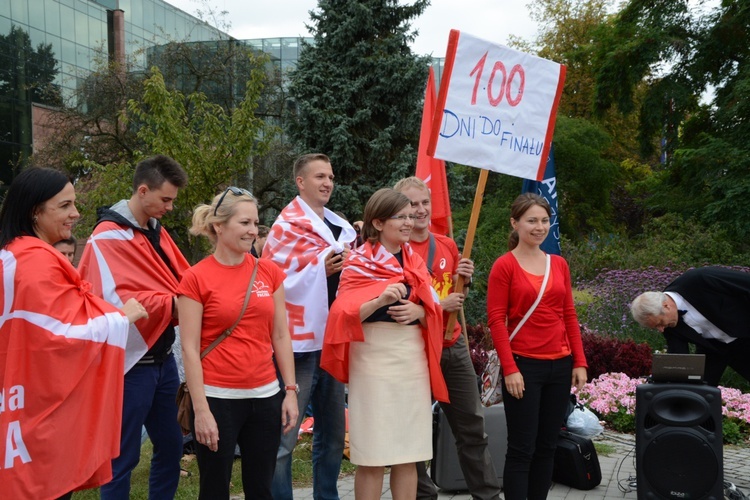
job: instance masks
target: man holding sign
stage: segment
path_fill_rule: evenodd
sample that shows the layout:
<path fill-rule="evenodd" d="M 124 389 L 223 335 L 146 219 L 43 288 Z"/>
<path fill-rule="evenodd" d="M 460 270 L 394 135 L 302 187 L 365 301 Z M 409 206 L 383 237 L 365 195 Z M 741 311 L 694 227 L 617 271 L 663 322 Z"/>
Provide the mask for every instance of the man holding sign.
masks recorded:
<path fill-rule="evenodd" d="M 459 461 L 470 493 L 474 499 L 498 499 L 500 494 L 500 487 L 488 447 L 488 440 L 484 425 L 484 414 L 476 383 L 476 375 L 460 325 L 456 323 L 450 339 L 444 339 L 441 360 L 441 368 L 448 388 L 450 403 L 440 403 L 456 439 Z M 475 269 L 472 260 L 461 258 L 455 242 L 451 238 L 430 232 L 431 204 L 431 195 L 425 183 L 417 177 L 409 177 L 399 181 L 393 188 L 409 198 L 416 217 L 410 238 L 410 244 L 426 263 L 432 279 L 432 285 L 440 299 L 440 304 L 445 312 L 444 321 L 448 314 L 461 310 L 466 294 L 454 292 L 454 277 L 459 274 L 469 282 Z M 436 487 L 426 473 L 424 463 L 417 463 L 419 478 L 417 499 L 437 498 Z"/>

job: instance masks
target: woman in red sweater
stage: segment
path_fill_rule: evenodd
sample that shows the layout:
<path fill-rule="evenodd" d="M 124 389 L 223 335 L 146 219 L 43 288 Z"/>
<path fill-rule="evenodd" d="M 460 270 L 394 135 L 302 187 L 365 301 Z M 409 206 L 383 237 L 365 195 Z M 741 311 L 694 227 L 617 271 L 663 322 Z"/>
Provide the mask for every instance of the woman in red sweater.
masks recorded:
<path fill-rule="evenodd" d="M 504 492 L 506 500 L 545 499 L 550 487 L 557 439 L 569 398 L 571 385 L 580 390 L 587 380 L 587 367 L 581 340 L 579 325 L 574 306 L 568 265 L 564 259 L 554 255 L 548 256 L 539 247 L 549 233 L 551 210 L 546 200 L 536 194 L 526 193 L 519 196 L 511 206 L 511 223 L 513 230 L 509 239 L 509 252 L 497 259 L 489 276 L 487 299 L 488 322 L 503 370 L 503 395 L 508 431 L 508 446 L 504 471 Z M 537 300 L 548 263 L 551 268 L 541 299 L 511 341 L 510 336 Z"/>

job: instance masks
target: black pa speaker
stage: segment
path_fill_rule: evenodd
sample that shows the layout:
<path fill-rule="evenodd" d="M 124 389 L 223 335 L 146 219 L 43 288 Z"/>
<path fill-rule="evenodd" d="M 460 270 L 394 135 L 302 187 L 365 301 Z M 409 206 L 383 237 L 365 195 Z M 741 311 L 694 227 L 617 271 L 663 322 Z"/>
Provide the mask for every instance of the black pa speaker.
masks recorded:
<path fill-rule="evenodd" d="M 722 433 L 721 394 L 719 389 L 711 386 L 673 383 L 649 383 L 636 387 L 636 478 L 638 499 L 694 499 L 723 500 L 723 438 Z"/>

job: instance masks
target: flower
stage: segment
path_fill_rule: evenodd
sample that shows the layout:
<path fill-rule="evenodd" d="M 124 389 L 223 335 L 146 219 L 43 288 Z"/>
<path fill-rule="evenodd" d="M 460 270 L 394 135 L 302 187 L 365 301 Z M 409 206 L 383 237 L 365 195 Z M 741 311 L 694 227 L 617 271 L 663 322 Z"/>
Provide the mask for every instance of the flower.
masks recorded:
<path fill-rule="evenodd" d="M 578 395 L 578 400 L 600 416 L 609 425 L 618 430 L 634 429 L 636 388 L 646 382 L 645 378 L 632 378 L 622 373 L 605 373 L 585 385 Z M 722 413 L 724 420 L 724 427 L 728 429 L 737 429 L 741 436 L 741 441 L 747 441 L 750 434 L 750 394 L 746 394 L 737 389 L 719 386 L 722 396 Z M 735 442 L 735 436 L 728 436 L 724 434 L 725 441 Z"/>

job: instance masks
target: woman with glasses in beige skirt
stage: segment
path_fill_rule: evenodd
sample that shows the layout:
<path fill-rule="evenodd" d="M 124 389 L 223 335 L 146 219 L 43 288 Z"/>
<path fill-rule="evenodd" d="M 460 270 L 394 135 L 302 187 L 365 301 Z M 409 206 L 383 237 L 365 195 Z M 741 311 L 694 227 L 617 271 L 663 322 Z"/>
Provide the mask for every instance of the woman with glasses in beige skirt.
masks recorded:
<path fill-rule="evenodd" d="M 408 245 L 414 217 L 410 202 L 406 196 L 391 189 L 381 189 L 372 196 L 366 205 L 362 233 L 366 241 L 361 247 L 351 253 L 344 265 L 337 296 L 329 316 L 321 362 L 321 366 L 338 379 L 349 384 L 350 460 L 358 466 L 355 477 L 355 497 L 361 500 L 380 498 L 386 466 L 391 466 L 390 485 L 394 500 L 415 498 L 417 487 L 416 462 L 432 459 L 431 391 L 437 400 L 448 401 L 447 392 L 440 368 L 440 356 L 442 348 L 442 328 L 441 309 L 431 286 L 431 280 L 424 262 Z"/>

